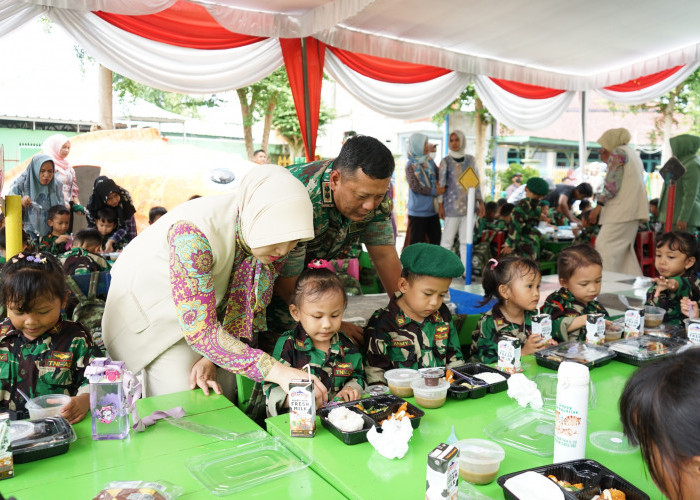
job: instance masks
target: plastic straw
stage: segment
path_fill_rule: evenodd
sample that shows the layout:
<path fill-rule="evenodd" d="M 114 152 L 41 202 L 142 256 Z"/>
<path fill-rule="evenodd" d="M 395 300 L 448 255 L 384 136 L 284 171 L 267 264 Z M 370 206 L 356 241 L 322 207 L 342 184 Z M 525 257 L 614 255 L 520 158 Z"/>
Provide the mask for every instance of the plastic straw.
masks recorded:
<path fill-rule="evenodd" d="M 301 369 L 307 369 L 308 372 L 309 382 L 312 382 L 310 366 L 311 365 L 307 364 Z"/>

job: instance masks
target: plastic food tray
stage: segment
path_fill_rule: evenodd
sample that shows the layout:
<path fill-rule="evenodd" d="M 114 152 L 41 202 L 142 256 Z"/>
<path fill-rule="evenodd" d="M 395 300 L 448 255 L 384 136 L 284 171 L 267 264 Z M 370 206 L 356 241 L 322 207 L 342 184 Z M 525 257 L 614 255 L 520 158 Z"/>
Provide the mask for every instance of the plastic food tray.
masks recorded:
<path fill-rule="evenodd" d="M 25 463 L 65 453 L 69 450 L 69 444 L 76 440 L 76 434 L 68 421 L 61 417 L 49 417 L 44 419 L 11 421 L 10 436 L 14 463 Z"/>
<path fill-rule="evenodd" d="M 686 331 L 684 325 L 661 324 L 660 326 L 651 328 L 645 326 L 644 334 L 657 337 L 686 338 L 687 336 Z"/>
<path fill-rule="evenodd" d="M 338 404 L 317 410 L 317 414 L 320 418 L 321 424 L 340 440 L 346 444 L 353 445 L 367 441 L 367 432 L 374 426 L 379 427 L 379 422 L 397 410 L 406 401 L 394 395 L 383 395 L 366 398 L 361 400 Z M 333 409 L 339 407 L 345 407 L 363 416 L 363 419 L 365 423 L 362 429 L 354 432 L 343 432 L 328 421 L 328 415 Z M 410 414 L 415 415 L 410 420 L 414 429 L 419 427 L 421 418 L 426 414 L 422 410 L 410 403 L 407 403 L 407 409 Z M 355 407 L 359 402 L 366 408 L 388 406 L 387 410 L 378 413 L 368 414 Z"/>
<path fill-rule="evenodd" d="M 455 368 L 451 368 L 452 371 L 471 376 L 475 374 L 485 372 L 496 373 L 503 376 L 506 380 L 491 384 L 483 381 L 479 387 L 471 389 L 459 385 L 464 381 L 457 375 L 453 376 L 455 380 L 448 389 L 448 396 L 457 399 L 478 398 L 482 397 L 488 393 L 494 393 L 501 392 L 507 389 L 507 380 L 510 376 L 510 374 L 503 372 L 480 363 L 469 363 Z"/>
<path fill-rule="evenodd" d="M 562 361 L 566 361 L 577 362 L 583 364 L 591 369 L 600 366 L 607 364 L 611 359 L 615 358 L 616 354 L 605 346 L 601 346 L 589 344 L 582 342 L 573 341 L 560 344 L 543 349 L 534 353 L 537 364 L 544 367 L 557 370 Z"/>
<path fill-rule="evenodd" d="M 552 456 L 554 443 L 555 414 L 553 410 L 545 408 L 541 409 L 523 408 L 519 407 L 513 411 L 491 422 L 483 428 L 483 432 L 493 440 L 505 445 L 510 446 L 540 456 Z"/>
<path fill-rule="evenodd" d="M 267 436 L 261 439 L 253 441 L 244 440 L 243 444 L 235 444 L 229 448 L 190 458 L 186 461 L 185 466 L 194 477 L 213 494 L 219 496 L 230 495 L 306 468 L 312 462 L 311 458 L 298 451 L 292 452 L 279 438 Z"/>
<path fill-rule="evenodd" d="M 648 335 L 641 335 L 643 336 L 627 338 L 610 343 L 608 347 L 616 353 L 616 360 L 637 366 L 653 360 L 673 354 L 681 347 L 687 344 L 686 340 L 678 338 L 667 338 Z M 660 350 L 652 349 L 659 346 Z"/>
<path fill-rule="evenodd" d="M 574 500 L 578 499 L 589 500 L 595 496 L 601 494 L 603 490 L 610 488 L 618 489 L 625 493 L 627 500 L 649 500 L 649 496 L 639 489 L 621 477 L 594 460 L 578 460 L 559 464 L 537 467 L 501 476 L 496 480 L 503 489 L 505 499 L 519 500 L 503 485 L 509 478 L 529 471 L 533 471 L 545 476 L 552 475 L 556 476 L 558 480 L 563 480 L 572 483 L 583 483 L 584 489 L 577 492 L 570 492 L 561 488 L 564 493 L 564 498 Z"/>

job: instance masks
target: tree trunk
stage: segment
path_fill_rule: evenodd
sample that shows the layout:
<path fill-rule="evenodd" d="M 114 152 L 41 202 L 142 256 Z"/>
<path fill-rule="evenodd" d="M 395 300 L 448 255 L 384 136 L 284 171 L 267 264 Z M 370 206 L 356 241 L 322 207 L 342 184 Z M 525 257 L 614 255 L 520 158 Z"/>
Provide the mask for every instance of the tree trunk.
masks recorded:
<path fill-rule="evenodd" d="M 243 122 L 244 137 L 245 141 L 246 152 L 248 159 L 252 161 L 254 149 L 252 133 L 252 120 L 250 114 L 253 108 L 252 103 L 248 103 L 247 93 L 245 88 L 241 88 L 236 90 L 240 103 Z"/>
<path fill-rule="evenodd" d="M 269 138 L 270 132 L 271 130 L 274 111 L 277 103 L 277 95 L 273 96 L 270 96 L 267 107 L 264 120 L 264 124 L 262 140 L 262 149 L 268 152 Z"/>
<path fill-rule="evenodd" d="M 112 88 L 112 84 L 113 78 L 112 71 L 101 65 L 99 66 L 98 81 L 98 121 L 97 125 L 104 130 L 109 130 L 113 129 L 113 111 Z"/>
<path fill-rule="evenodd" d="M 484 119 L 483 114 L 486 110 L 481 99 L 477 97 L 475 100 L 475 139 L 476 143 L 475 148 L 475 161 L 480 182 L 483 188 L 486 177 L 485 173 L 486 171 L 485 159 L 487 146 L 486 141 L 486 133 L 488 125 L 488 121 Z M 484 190 L 482 190 L 482 196 L 486 194 Z"/>

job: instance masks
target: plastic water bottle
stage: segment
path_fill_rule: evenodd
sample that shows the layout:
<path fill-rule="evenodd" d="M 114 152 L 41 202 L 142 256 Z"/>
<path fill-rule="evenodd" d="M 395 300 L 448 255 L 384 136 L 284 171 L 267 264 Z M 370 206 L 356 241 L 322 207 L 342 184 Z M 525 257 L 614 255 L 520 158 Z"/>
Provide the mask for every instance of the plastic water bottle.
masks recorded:
<path fill-rule="evenodd" d="M 90 383 L 90 411 L 92 427 L 92 440 L 109 440 L 126 438 L 130 431 L 129 420 L 129 407 L 124 388 L 124 377 L 126 369 L 123 362 L 113 361 L 108 358 L 96 358 L 86 370 L 86 375 Z"/>
<path fill-rule="evenodd" d="M 556 400 L 556 413 L 554 443 L 554 463 L 559 463 L 574 460 L 584 459 L 587 433 L 587 420 L 590 376 L 588 367 L 579 363 L 569 362 L 562 362 L 559 367 Z"/>

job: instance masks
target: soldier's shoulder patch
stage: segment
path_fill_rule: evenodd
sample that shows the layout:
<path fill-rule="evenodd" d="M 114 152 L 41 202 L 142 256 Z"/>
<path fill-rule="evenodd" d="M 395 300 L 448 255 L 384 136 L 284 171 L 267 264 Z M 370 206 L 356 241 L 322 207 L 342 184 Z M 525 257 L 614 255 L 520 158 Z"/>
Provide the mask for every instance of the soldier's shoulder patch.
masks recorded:
<path fill-rule="evenodd" d="M 304 349 L 305 348 L 305 344 L 304 341 L 301 340 L 296 338 L 295 343 L 296 348 L 300 349 Z"/>
<path fill-rule="evenodd" d="M 396 348 L 402 348 L 409 347 L 413 345 L 413 341 L 409 339 L 393 339 L 390 341 L 391 347 Z"/>
<path fill-rule="evenodd" d="M 396 324 L 401 327 L 402 326 L 404 326 L 407 322 L 407 321 L 404 315 L 402 313 L 396 316 Z"/>
<path fill-rule="evenodd" d="M 9 356 L 8 353 L 4 352 L 6 353 L 0 353 L 0 362 L 6 362 L 9 360 Z"/>
<path fill-rule="evenodd" d="M 505 321 L 501 318 L 494 318 L 494 322 L 497 328 L 501 328 L 505 325 Z"/>

